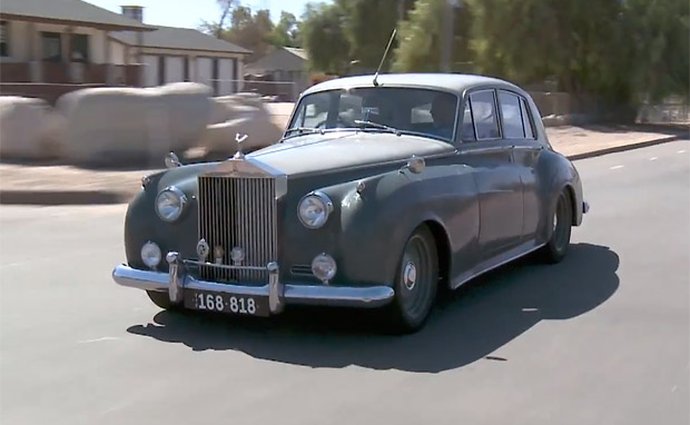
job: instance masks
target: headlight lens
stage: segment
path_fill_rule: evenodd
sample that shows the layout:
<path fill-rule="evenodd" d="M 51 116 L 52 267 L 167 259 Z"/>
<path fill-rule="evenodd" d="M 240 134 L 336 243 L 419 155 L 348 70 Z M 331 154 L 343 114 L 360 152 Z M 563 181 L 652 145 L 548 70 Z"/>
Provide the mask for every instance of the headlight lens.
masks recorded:
<path fill-rule="evenodd" d="M 298 209 L 298 215 L 300 220 L 305 227 L 312 229 L 316 229 L 321 227 L 327 222 L 329 215 L 333 209 L 333 204 L 329 197 L 323 193 L 319 192 L 315 192 L 306 196 L 300 201 Z"/>
<path fill-rule="evenodd" d="M 187 198 L 181 190 L 173 186 L 171 186 L 166 188 L 157 195 L 155 208 L 158 215 L 161 219 L 168 222 L 172 222 L 178 219 L 182 213 L 187 202 Z"/>
<path fill-rule="evenodd" d="M 311 265 L 312 271 L 315 277 L 326 283 L 333 279 L 337 271 L 337 266 L 335 260 L 328 254 L 323 253 L 316 256 L 313 260 Z"/>
<path fill-rule="evenodd" d="M 160 247 L 154 242 L 148 241 L 142 246 L 140 254 L 143 262 L 147 267 L 152 268 L 157 267 L 160 263 L 162 257 Z"/>

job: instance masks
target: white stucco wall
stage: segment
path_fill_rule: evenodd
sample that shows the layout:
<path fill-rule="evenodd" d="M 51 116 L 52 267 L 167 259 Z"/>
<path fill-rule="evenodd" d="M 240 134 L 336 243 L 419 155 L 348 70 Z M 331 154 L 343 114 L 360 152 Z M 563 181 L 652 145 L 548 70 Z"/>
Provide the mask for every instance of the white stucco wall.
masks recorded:
<path fill-rule="evenodd" d="M 123 65 L 127 63 L 125 55 L 126 55 L 126 49 L 125 45 L 119 42 L 111 40 L 110 43 L 110 47 L 111 63 L 119 65 Z"/>

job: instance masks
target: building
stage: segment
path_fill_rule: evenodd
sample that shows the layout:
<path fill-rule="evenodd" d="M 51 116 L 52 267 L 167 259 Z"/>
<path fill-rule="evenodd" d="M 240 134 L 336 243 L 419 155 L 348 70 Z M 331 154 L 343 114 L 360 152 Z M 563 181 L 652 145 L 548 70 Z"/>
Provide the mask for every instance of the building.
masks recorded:
<path fill-rule="evenodd" d="M 280 47 L 274 49 L 253 63 L 247 64 L 245 68 L 245 73 L 250 75 L 263 76 L 265 81 L 267 76 L 272 82 L 264 82 L 261 87 L 257 86 L 257 90 L 265 94 L 272 92 L 291 96 L 293 101 L 304 90 L 309 86 L 308 56 L 305 49 L 285 47 Z"/>
<path fill-rule="evenodd" d="M 138 31 L 114 32 L 109 35 L 113 43 L 114 60 L 118 63 L 128 64 L 134 62 L 142 64 L 142 86 L 151 86 L 180 81 L 190 81 L 199 82 L 212 87 L 215 95 L 226 95 L 242 90 L 243 60 L 251 51 L 193 29 L 157 26 L 152 26 L 156 31 L 144 32 Z M 143 9 L 138 6 L 122 6 L 123 15 L 134 19 L 143 24 Z"/>
<path fill-rule="evenodd" d="M 0 80 L 5 83 L 113 83 L 117 81 L 135 83 L 139 80 L 136 67 L 115 66 L 114 55 L 109 34 L 114 31 L 146 32 L 156 30 L 137 21 L 79 0 L 1 0 L 0 5 Z"/>
<path fill-rule="evenodd" d="M 138 6 L 122 6 L 122 13 L 118 14 L 80 0 L 0 0 L 0 94 L 40 97 L 52 102 L 60 95 L 88 84 L 99 86 L 108 85 L 151 86 L 174 82 L 191 81 L 209 85 L 217 96 L 242 90 L 243 60 L 251 51 L 192 29 L 147 25 L 143 23 L 143 8 Z"/>

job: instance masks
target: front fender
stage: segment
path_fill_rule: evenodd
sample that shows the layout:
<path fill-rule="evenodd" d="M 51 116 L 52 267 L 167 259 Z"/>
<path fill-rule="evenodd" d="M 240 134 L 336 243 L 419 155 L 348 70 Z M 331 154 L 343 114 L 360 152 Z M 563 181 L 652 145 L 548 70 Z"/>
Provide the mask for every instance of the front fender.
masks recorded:
<path fill-rule="evenodd" d="M 362 180 L 365 187 L 359 194 L 354 186 L 342 199 L 341 205 L 339 249 L 343 274 L 353 281 L 391 283 L 395 276 L 405 243 L 414 230 L 423 222 L 433 222 L 442 229 L 446 236 L 450 234 L 447 227 L 449 218 L 457 215 L 457 193 L 448 182 L 449 176 L 457 175 L 459 166 L 453 165 L 426 167 L 422 174 L 414 174 L 409 171 L 394 171 Z"/>

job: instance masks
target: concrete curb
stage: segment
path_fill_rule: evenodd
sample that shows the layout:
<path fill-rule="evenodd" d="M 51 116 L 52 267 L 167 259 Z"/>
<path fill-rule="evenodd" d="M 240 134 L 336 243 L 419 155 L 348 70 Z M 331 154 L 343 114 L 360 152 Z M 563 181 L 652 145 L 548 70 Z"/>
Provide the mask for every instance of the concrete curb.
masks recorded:
<path fill-rule="evenodd" d="M 0 204 L 5 205 L 91 205 L 128 203 L 136 193 L 136 191 L 131 192 L 103 190 L 83 191 L 75 190 L 71 191 L 21 190 L 6 190 L 0 189 Z M 572 161 L 600 156 L 607 154 L 651 146 L 681 139 L 680 135 L 675 135 L 637 143 L 601 149 L 567 156 Z"/>
<path fill-rule="evenodd" d="M 119 204 L 129 202 L 133 195 L 131 193 L 108 191 L 68 191 L 20 190 L 0 190 L 0 204 L 5 205 L 88 205 L 111 204 Z"/>
<path fill-rule="evenodd" d="M 572 161 L 589 158 L 600 156 L 607 154 L 626 151 L 660 144 L 675 141 L 681 139 L 681 136 L 675 135 L 646 141 L 642 142 L 618 146 L 597 150 L 590 151 L 578 154 L 568 155 L 567 157 Z"/>

